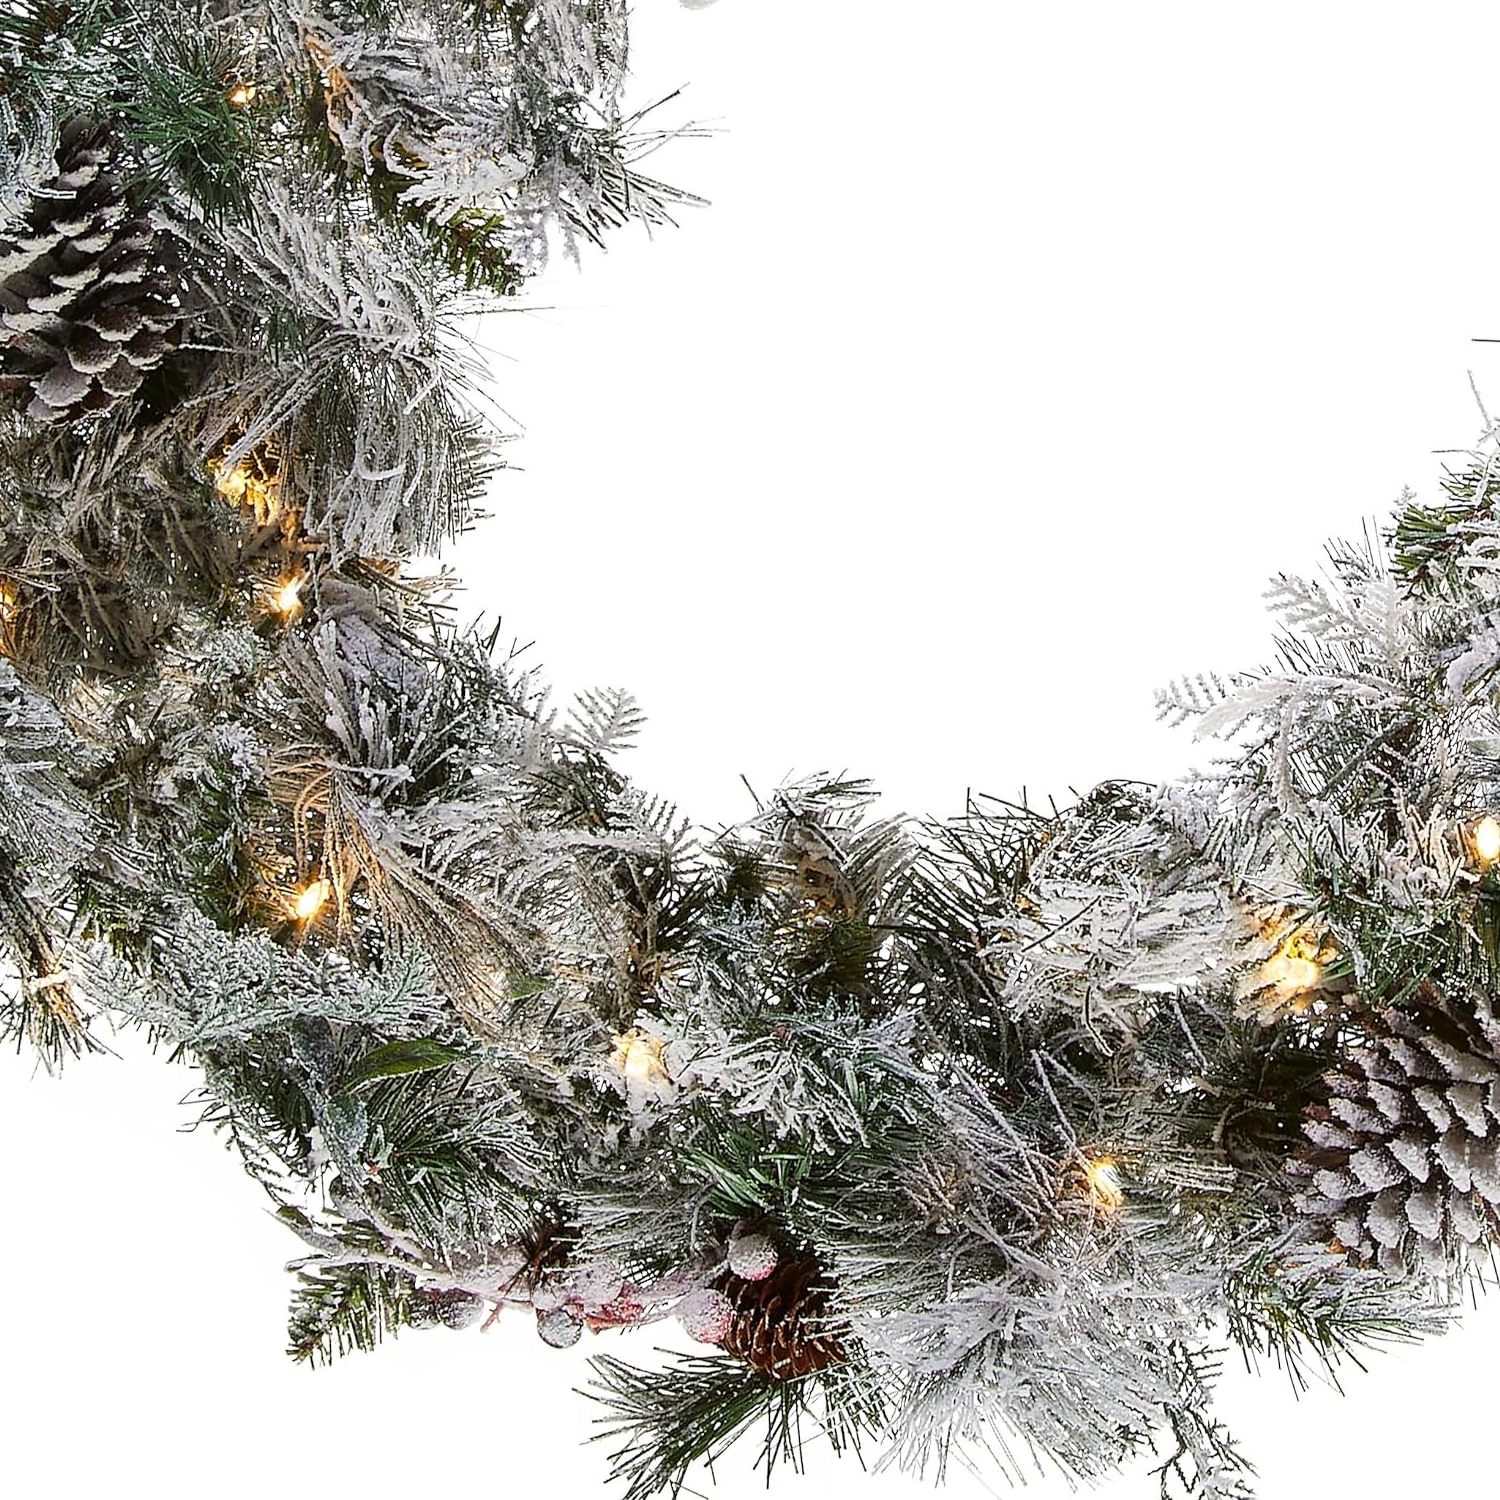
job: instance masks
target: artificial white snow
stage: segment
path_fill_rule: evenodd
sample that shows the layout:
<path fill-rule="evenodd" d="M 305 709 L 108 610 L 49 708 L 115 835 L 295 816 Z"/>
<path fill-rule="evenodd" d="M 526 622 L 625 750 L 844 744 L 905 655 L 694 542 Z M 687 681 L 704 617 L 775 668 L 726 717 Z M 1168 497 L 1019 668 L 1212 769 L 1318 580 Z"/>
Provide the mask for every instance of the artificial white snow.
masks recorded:
<path fill-rule="evenodd" d="M 569 1275 L 564 1282 L 568 1298 L 588 1307 L 597 1307 L 617 1301 L 623 1289 L 624 1279 L 617 1267 L 605 1262 L 591 1262 Z"/>
<path fill-rule="evenodd" d="M 1420 1039 L 1422 1048 L 1442 1063 L 1445 1072 L 1460 1082 L 1468 1084 L 1487 1084 L 1497 1080 L 1497 1069 L 1491 1061 L 1463 1050 L 1435 1035 L 1425 1034 Z"/>
<path fill-rule="evenodd" d="M 1469 1151 L 1470 1136 L 1461 1128 L 1455 1125 L 1444 1133 L 1437 1142 L 1436 1153 L 1439 1162 L 1457 1192 L 1466 1193 L 1471 1189 L 1471 1175 Z"/>
<path fill-rule="evenodd" d="M 1367 1091 L 1371 1101 L 1388 1122 L 1397 1123 L 1403 1119 L 1406 1108 L 1405 1097 L 1400 1091 L 1384 1083 L 1372 1079 L 1367 1082 Z"/>
<path fill-rule="evenodd" d="M 1453 1113 L 1439 1088 L 1428 1085 L 1419 1085 L 1412 1090 L 1412 1097 L 1437 1131 L 1445 1132 L 1453 1122 Z"/>
<path fill-rule="evenodd" d="M 1303 1133 L 1311 1143 L 1323 1149 L 1348 1150 L 1358 1147 L 1364 1137 L 1334 1121 L 1310 1119 L 1303 1123 Z"/>
<path fill-rule="evenodd" d="M 1418 1183 L 1425 1183 L 1431 1170 L 1431 1148 L 1427 1142 L 1414 1135 L 1403 1134 L 1392 1139 L 1386 1144 L 1390 1155 Z"/>
<path fill-rule="evenodd" d="M 1329 1101 L 1330 1113 L 1362 1135 L 1385 1133 L 1391 1121 L 1400 1121 L 1402 1114 L 1399 1103 L 1399 1096 L 1393 1095 L 1397 1102 L 1395 1114 L 1378 1113 L 1356 1099 L 1336 1096 Z"/>
<path fill-rule="evenodd" d="M 1467 1192 L 1455 1192 L 1449 1196 L 1448 1209 L 1450 1223 L 1454 1233 L 1467 1244 L 1479 1244 L 1485 1236 L 1488 1226 L 1485 1218 L 1475 1205 Z"/>
<path fill-rule="evenodd" d="M 1473 1187 L 1490 1204 L 1500 1206 L 1500 1140 L 1492 1138 L 1483 1142 L 1470 1142 L 1468 1152 Z"/>
<path fill-rule="evenodd" d="M 1441 1195 L 1436 1188 L 1427 1188 L 1410 1192 L 1406 1200 L 1405 1210 L 1409 1224 L 1424 1241 L 1440 1241 L 1443 1219 Z"/>
<path fill-rule="evenodd" d="M 1370 1234 L 1380 1245 L 1390 1248 L 1399 1246 L 1407 1230 L 1408 1226 L 1404 1210 L 1404 1194 L 1396 1190 L 1386 1190 L 1372 1201 L 1366 1214 L 1366 1224 Z"/>
<path fill-rule="evenodd" d="M 1352 1154 L 1349 1159 L 1349 1169 L 1364 1188 L 1373 1191 L 1384 1189 L 1404 1180 L 1408 1176 L 1405 1170 L 1383 1144 L 1374 1144 Z M 1315 1179 L 1323 1191 L 1334 1197 L 1350 1197 L 1351 1190 L 1323 1186 L 1325 1179 L 1332 1180 L 1340 1174 L 1320 1172 Z"/>
<path fill-rule="evenodd" d="M 1488 1133 L 1490 1122 L 1485 1106 L 1485 1090 L 1473 1083 L 1452 1084 L 1446 1091 L 1447 1101 L 1454 1111 L 1475 1136 L 1483 1137 Z"/>

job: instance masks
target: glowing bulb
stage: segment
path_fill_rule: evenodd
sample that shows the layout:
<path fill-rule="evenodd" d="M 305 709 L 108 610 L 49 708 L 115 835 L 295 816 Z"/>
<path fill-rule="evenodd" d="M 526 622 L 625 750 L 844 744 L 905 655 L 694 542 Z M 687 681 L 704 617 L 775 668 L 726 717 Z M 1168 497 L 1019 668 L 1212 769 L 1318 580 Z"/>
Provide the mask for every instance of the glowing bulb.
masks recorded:
<path fill-rule="evenodd" d="M 305 582 L 304 576 L 298 575 L 280 582 L 271 596 L 270 609 L 288 619 L 294 618 L 301 610 L 300 594 Z"/>
<path fill-rule="evenodd" d="M 246 109 L 253 101 L 256 95 L 255 85 L 239 82 L 232 87 L 227 96 L 227 101 L 231 108 L 238 110 Z"/>
<path fill-rule="evenodd" d="M 249 468 L 243 462 L 227 470 L 217 463 L 210 466 L 215 474 L 215 488 L 219 495 L 233 502 L 238 502 L 244 497 L 251 479 Z"/>
<path fill-rule="evenodd" d="M 662 1039 L 633 1028 L 627 1032 L 615 1036 L 610 1063 L 633 1083 L 645 1086 L 657 1086 L 671 1081 L 662 1059 L 664 1043 Z"/>
<path fill-rule="evenodd" d="M 1486 815 L 1473 825 L 1470 831 L 1470 841 L 1475 854 L 1483 864 L 1490 865 L 1500 859 L 1500 822 L 1492 815 Z"/>
<path fill-rule="evenodd" d="M 304 885 L 298 892 L 293 903 L 293 913 L 297 920 L 307 922 L 313 920 L 327 904 L 333 895 L 332 883 L 324 877 Z"/>
<path fill-rule="evenodd" d="M 1285 996 L 1317 988 L 1323 982 L 1323 968 L 1314 955 L 1316 951 L 1303 934 L 1295 934 L 1262 966 L 1257 975 L 1258 986 L 1273 985 Z"/>
<path fill-rule="evenodd" d="M 1314 987 L 1322 980 L 1322 968 L 1315 960 L 1301 957 L 1287 956 L 1281 967 L 1281 983 L 1288 988 L 1295 990 L 1306 990 Z"/>
<path fill-rule="evenodd" d="M 1107 1212 L 1117 1211 L 1124 1206 L 1125 1196 L 1115 1161 L 1107 1156 L 1086 1159 L 1084 1168 L 1092 1201 Z"/>
<path fill-rule="evenodd" d="M 1289 930 L 1287 925 L 1262 924 L 1261 936 L 1272 943 L 1282 936 L 1279 945 L 1269 957 L 1241 973 L 1235 983 L 1236 1014 L 1243 1019 L 1255 1018 L 1263 1027 L 1277 1024 L 1289 1015 L 1303 1013 L 1316 1002 L 1348 988 L 1347 977 L 1329 973 L 1328 964 L 1339 959 L 1339 950 L 1318 919 L 1305 920 Z"/>

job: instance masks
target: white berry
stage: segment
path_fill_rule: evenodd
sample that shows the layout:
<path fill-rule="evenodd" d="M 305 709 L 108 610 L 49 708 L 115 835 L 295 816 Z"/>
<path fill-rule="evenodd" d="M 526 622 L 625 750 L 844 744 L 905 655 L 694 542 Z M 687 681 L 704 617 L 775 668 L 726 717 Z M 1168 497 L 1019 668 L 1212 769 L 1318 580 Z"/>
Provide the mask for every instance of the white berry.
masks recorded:
<path fill-rule="evenodd" d="M 774 1271 L 778 1259 L 776 1247 L 767 1235 L 760 1233 L 750 1233 L 731 1239 L 728 1248 L 728 1263 L 732 1272 L 743 1279 L 753 1281 L 765 1280 Z"/>
<path fill-rule="evenodd" d="M 565 1308 L 557 1308 L 539 1314 L 537 1321 L 537 1331 L 542 1340 L 550 1346 L 556 1348 L 570 1347 L 578 1342 L 582 1333 L 582 1322 Z"/>
<path fill-rule="evenodd" d="M 721 1342 L 728 1333 L 732 1323 L 733 1305 L 723 1293 L 711 1288 L 702 1288 L 686 1295 L 677 1305 L 676 1313 L 689 1336 L 701 1342 L 716 1344 Z"/>

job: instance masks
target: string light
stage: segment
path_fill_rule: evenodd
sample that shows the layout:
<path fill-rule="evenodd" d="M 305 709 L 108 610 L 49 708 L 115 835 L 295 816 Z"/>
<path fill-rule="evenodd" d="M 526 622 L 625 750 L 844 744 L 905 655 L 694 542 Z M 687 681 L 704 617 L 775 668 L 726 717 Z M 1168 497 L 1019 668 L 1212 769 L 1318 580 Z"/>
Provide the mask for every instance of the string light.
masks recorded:
<path fill-rule="evenodd" d="M 632 1083 L 647 1087 L 657 1087 L 671 1081 L 663 1061 L 663 1040 L 636 1028 L 632 1028 L 626 1032 L 615 1036 L 610 1063 Z"/>
<path fill-rule="evenodd" d="M 296 618 L 303 610 L 300 595 L 306 581 L 304 576 L 299 574 L 282 580 L 276 585 L 269 602 L 270 610 L 288 621 Z"/>
<path fill-rule="evenodd" d="M 1318 948 L 1303 933 L 1297 933 L 1287 940 L 1277 952 L 1260 968 L 1259 977 L 1263 983 L 1273 985 L 1287 992 L 1298 993 L 1315 988 L 1323 979 L 1323 969 L 1317 958 Z"/>
<path fill-rule="evenodd" d="M 1486 814 L 1475 822 L 1468 831 L 1468 840 L 1474 855 L 1483 866 L 1489 866 L 1500 860 L 1500 822 L 1493 814 Z"/>
<path fill-rule="evenodd" d="M 1236 987 L 1237 1013 L 1244 1017 L 1255 1017 L 1264 1025 L 1272 1025 L 1287 1015 L 1305 1011 L 1319 994 L 1343 988 L 1343 982 L 1330 980 L 1324 965 L 1338 953 L 1321 931 L 1314 931 L 1303 925 L 1291 932 L 1270 957 L 1240 979 Z"/>
<path fill-rule="evenodd" d="M 1084 1172 L 1088 1185 L 1091 1201 L 1098 1207 L 1106 1212 L 1113 1213 L 1121 1209 L 1125 1202 L 1125 1196 L 1118 1172 L 1117 1164 L 1111 1156 L 1086 1157 L 1084 1164 Z"/>
<path fill-rule="evenodd" d="M 230 466 L 223 458 L 208 460 L 207 467 L 213 477 L 216 492 L 229 503 L 253 510 L 257 523 L 263 525 L 275 519 L 280 510 L 278 498 L 279 486 L 273 473 L 268 473 L 262 464 L 243 459 Z"/>
<path fill-rule="evenodd" d="M 327 878 L 320 878 L 301 887 L 294 899 L 292 907 L 293 914 L 298 921 L 310 922 L 317 917 L 333 896 L 333 885 Z"/>
<path fill-rule="evenodd" d="M 237 503 L 244 499 L 252 481 L 251 473 L 244 461 L 226 469 L 219 460 L 212 460 L 208 466 L 215 478 L 215 488 L 218 494 L 226 499 Z"/>

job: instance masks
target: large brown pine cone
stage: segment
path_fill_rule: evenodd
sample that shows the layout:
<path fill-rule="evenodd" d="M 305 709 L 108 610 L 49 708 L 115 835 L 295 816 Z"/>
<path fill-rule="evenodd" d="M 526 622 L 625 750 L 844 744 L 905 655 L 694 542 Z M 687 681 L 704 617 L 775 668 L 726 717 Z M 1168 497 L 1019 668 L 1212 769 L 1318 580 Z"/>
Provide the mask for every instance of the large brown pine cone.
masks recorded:
<path fill-rule="evenodd" d="M 108 125 L 77 115 L 64 124 L 55 156 L 58 171 L 35 196 L 20 230 L 0 240 L 0 388 L 32 388 L 28 414 L 42 423 L 63 421 L 106 408 L 137 391 L 147 373 L 157 367 L 179 340 L 183 308 L 166 236 L 156 230 L 117 170 L 117 149 Z"/>
<path fill-rule="evenodd" d="M 1370 1009 L 1358 1018 L 1363 1031 L 1340 1066 L 1326 1075 L 1327 1101 L 1309 1108 L 1302 1128 L 1310 1144 L 1293 1167 L 1307 1182 L 1296 1207 L 1357 1256 L 1398 1275 L 1419 1268 L 1441 1271 L 1500 1232 L 1500 1024 L 1487 996 L 1476 990 L 1454 998 L 1425 981 L 1408 1003 Z"/>
<path fill-rule="evenodd" d="M 816 1371 L 844 1359 L 843 1346 L 828 1328 L 831 1315 L 829 1286 L 816 1259 L 808 1254 L 782 1256 L 771 1274 L 759 1280 L 749 1280 L 726 1272 L 714 1284 L 730 1301 L 733 1311 L 730 1327 L 720 1346 L 741 1358 L 763 1374 L 779 1380 L 793 1379 Z"/>

